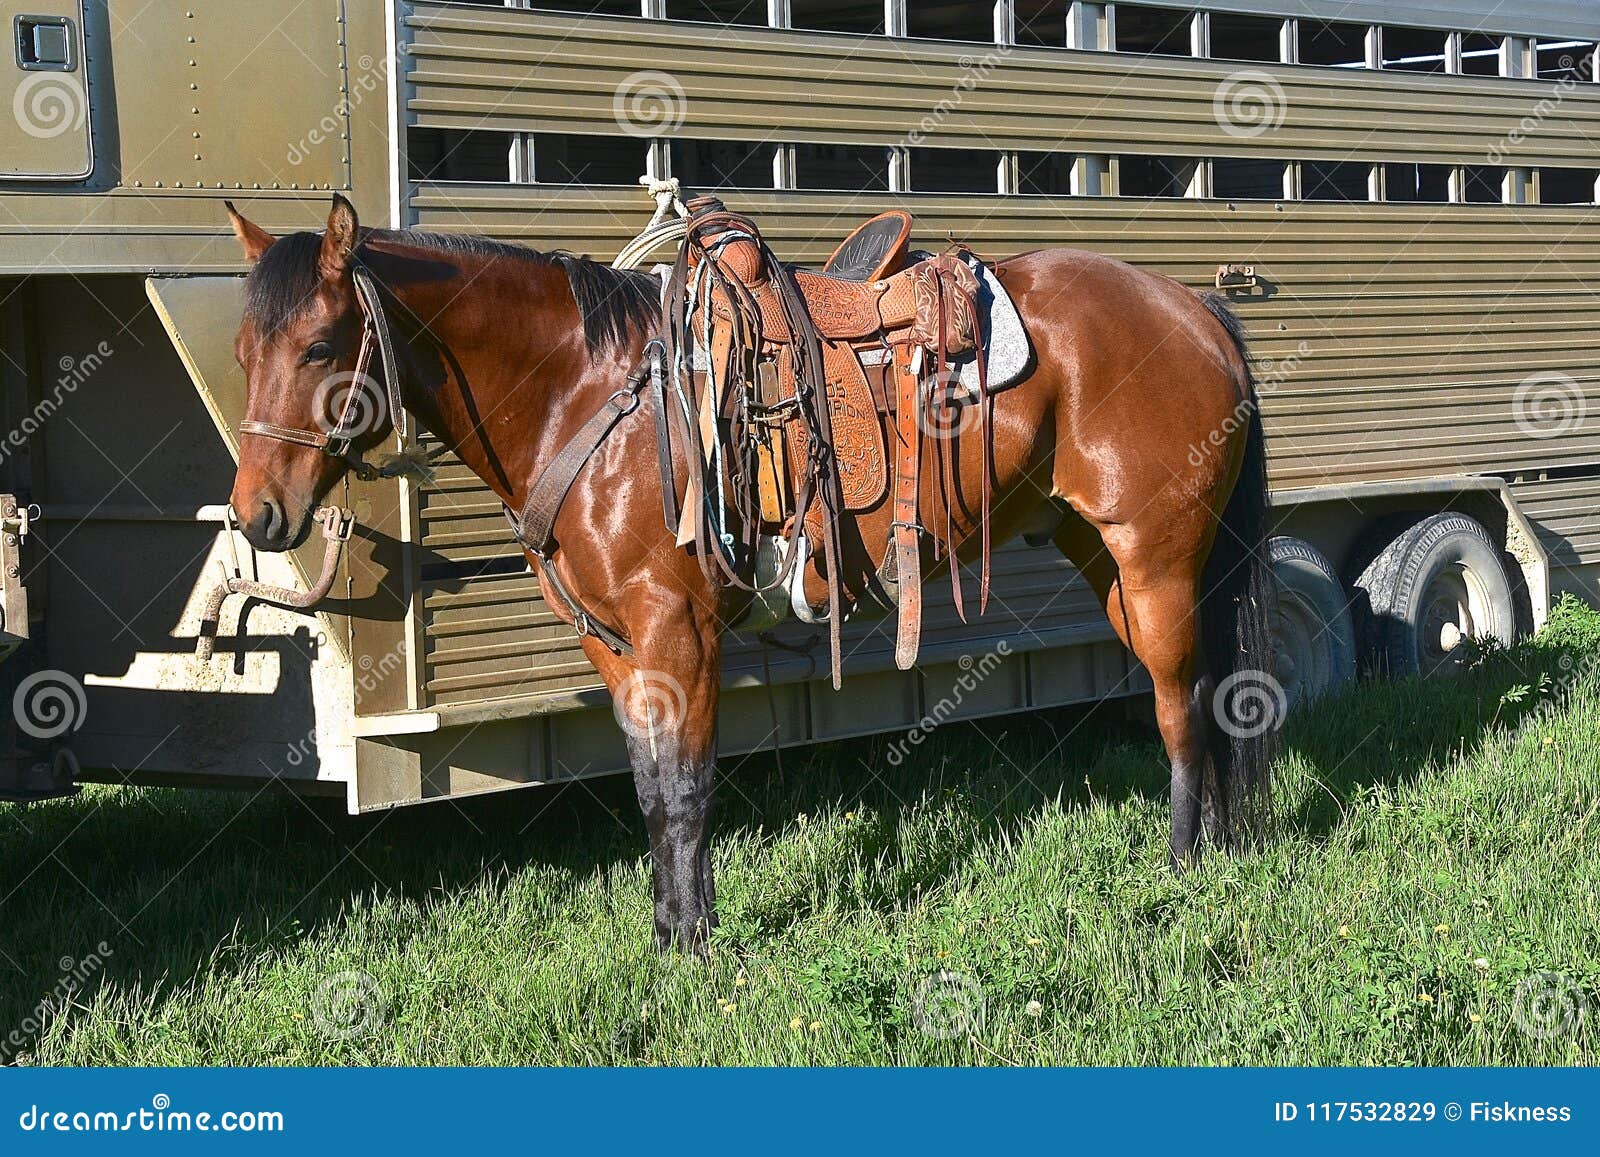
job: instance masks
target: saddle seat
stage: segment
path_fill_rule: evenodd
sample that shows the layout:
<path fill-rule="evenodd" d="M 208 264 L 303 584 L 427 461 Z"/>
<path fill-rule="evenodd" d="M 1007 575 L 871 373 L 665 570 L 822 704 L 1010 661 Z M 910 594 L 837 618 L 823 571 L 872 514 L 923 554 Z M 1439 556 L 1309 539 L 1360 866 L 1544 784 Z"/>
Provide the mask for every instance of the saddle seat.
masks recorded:
<path fill-rule="evenodd" d="M 906 266 L 913 223 L 912 214 L 902 210 L 890 210 L 871 219 L 855 229 L 835 250 L 821 269 L 822 274 L 848 281 L 867 282 L 878 280 L 898 272 Z"/>

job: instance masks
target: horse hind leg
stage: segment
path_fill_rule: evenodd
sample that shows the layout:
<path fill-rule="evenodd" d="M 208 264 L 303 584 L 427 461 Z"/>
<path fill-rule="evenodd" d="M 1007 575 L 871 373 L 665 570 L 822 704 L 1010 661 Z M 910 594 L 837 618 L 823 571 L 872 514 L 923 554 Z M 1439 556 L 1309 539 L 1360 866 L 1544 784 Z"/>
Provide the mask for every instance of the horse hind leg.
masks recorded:
<path fill-rule="evenodd" d="M 1197 585 L 1194 574 L 1177 573 L 1142 586 L 1138 576 L 1123 579 L 1122 592 L 1132 626 L 1132 647 L 1153 683 L 1158 728 L 1171 763 L 1171 821 L 1169 852 L 1173 867 L 1181 870 L 1197 861 L 1203 819 L 1209 756 L 1209 731 L 1205 713 L 1210 699 L 1209 680 L 1204 672 L 1199 643 Z"/>
<path fill-rule="evenodd" d="M 1206 716 L 1211 692 L 1199 645 L 1198 584 L 1199 558 L 1155 560 L 1126 538 L 1126 528 L 1091 528 L 1091 524 L 1071 518 L 1055 537 L 1056 546 L 1073 562 L 1098 595 L 1118 635 L 1142 663 L 1153 684 L 1157 722 L 1171 766 L 1172 817 L 1169 844 L 1170 862 L 1179 870 L 1196 862 L 1203 825 L 1210 828 L 1206 816 L 1209 729 Z"/>

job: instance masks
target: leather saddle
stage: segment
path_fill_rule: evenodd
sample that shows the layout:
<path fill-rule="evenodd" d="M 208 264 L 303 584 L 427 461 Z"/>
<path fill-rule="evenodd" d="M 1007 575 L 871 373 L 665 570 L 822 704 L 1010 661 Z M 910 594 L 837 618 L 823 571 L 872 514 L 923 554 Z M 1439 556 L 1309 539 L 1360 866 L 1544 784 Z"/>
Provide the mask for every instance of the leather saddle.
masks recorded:
<path fill-rule="evenodd" d="M 925 416 L 947 404 L 956 358 L 984 360 L 979 281 L 966 257 L 953 254 L 913 261 L 909 247 L 912 215 L 897 210 L 878 215 L 851 233 L 819 271 L 777 262 L 751 219 L 729 211 L 715 197 L 690 200 L 688 234 L 667 295 L 680 321 L 671 348 L 693 345 L 695 439 L 707 459 L 706 488 L 731 477 L 733 524 L 755 535 L 788 536 L 795 544 L 838 558 L 841 517 L 878 509 L 890 495 L 890 448 L 894 451 L 891 540 L 883 549 L 880 579 L 900 608 L 901 626 L 897 660 L 906 668 L 914 662 L 920 622 L 920 534 L 932 535 L 937 553 L 953 552 L 956 543 L 947 519 L 952 496 L 944 495 L 945 536 L 921 526 L 919 474 Z M 678 541 L 708 544 L 707 504 L 696 490 L 682 506 Z M 841 599 L 837 566 L 827 569 L 836 676 Z M 984 430 L 984 597 L 988 589 L 988 439 Z"/>

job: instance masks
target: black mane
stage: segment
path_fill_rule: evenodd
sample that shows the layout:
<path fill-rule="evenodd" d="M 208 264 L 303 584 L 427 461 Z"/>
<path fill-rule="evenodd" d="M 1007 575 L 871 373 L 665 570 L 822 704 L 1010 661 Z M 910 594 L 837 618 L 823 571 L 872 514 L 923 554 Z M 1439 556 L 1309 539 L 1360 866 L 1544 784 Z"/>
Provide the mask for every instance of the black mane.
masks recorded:
<path fill-rule="evenodd" d="M 546 253 L 519 245 L 474 235 L 438 233 L 413 230 L 373 230 L 366 239 L 389 241 L 451 255 L 506 258 L 534 263 L 560 265 L 565 272 L 582 320 L 586 346 L 592 355 L 628 342 L 636 335 L 651 330 L 660 319 L 660 283 L 656 278 L 636 271 L 619 270 L 589 258 L 558 250 Z M 311 298 L 318 285 L 317 259 L 323 237 L 317 233 L 296 233 L 282 237 L 266 251 L 251 272 L 245 284 L 246 310 L 262 334 L 273 334 L 289 322 Z"/>

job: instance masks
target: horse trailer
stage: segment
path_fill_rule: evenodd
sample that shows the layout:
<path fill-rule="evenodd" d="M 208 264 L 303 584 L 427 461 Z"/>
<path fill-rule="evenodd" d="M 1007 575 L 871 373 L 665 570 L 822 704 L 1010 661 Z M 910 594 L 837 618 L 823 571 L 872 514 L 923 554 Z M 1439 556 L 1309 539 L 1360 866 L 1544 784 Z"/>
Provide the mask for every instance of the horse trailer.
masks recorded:
<path fill-rule="evenodd" d="M 548 612 L 495 497 L 448 457 L 433 480 L 348 478 L 330 498 L 355 516 L 329 595 L 306 614 L 247 598 L 228 601 L 211 664 L 195 657 L 211 592 L 232 578 L 308 589 L 323 566 L 321 541 L 284 556 L 253 553 L 227 511 L 245 393 L 233 348 L 245 266 L 223 205 L 229 200 L 274 233 L 319 229 L 338 191 L 373 225 L 469 233 L 612 259 L 649 221 L 640 174 L 716 194 L 754 216 L 787 259 L 816 264 L 862 219 L 894 205 L 912 210 L 923 247 L 961 241 L 990 258 L 1048 245 L 1096 250 L 1230 297 L 1254 343 L 1270 459 L 1284 694 L 1307 700 L 1366 670 L 1429 674 L 1458 664 L 1473 636 L 1507 640 L 1539 626 L 1554 595 L 1600 596 L 1600 356 L 1581 336 L 1600 323 L 1598 23 L 1583 0 L 1086 2 L 1043 0 L 926 4 L 897 0 L 480 0 L 320 0 L 242 5 L 163 0 L 2 0 L 12 124 L 0 123 L 0 361 L 3 679 L 14 706 L 0 772 L 0 799 L 43 799 L 88 782 L 295 788 L 362 811 L 622 771 L 628 759 L 604 689 L 569 628 Z M 924 719 L 973 718 L 1142 693 L 1148 685 L 1090 592 L 1054 551 L 1014 542 L 995 555 L 995 604 L 969 627 L 933 583 L 917 670 L 894 668 L 892 625 L 848 625 L 845 693 L 831 691 L 814 629 L 795 622 L 726 645 L 721 743 L 728 753 L 918 728 Z"/>

